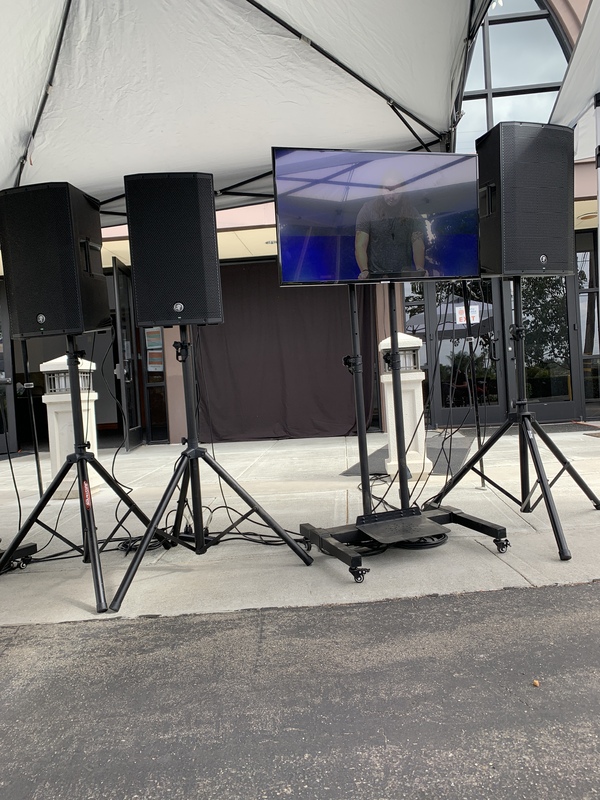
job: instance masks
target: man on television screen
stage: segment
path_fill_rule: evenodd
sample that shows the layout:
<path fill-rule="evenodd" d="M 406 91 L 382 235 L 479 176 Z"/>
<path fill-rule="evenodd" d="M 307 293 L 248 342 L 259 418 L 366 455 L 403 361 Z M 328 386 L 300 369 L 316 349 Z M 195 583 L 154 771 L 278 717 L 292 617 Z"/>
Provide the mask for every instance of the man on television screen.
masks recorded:
<path fill-rule="evenodd" d="M 417 210 L 403 194 L 399 187 L 400 183 L 396 180 L 384 180 L 381 194 L 367 201 L 357 214 L 355 240 L 355 255 L 360 271 L 358 280 L 404 278 L 408 280 L 415 280 L 427 274 L 425 267 L 425 244 L 426 228 L 424 220 Z"/>

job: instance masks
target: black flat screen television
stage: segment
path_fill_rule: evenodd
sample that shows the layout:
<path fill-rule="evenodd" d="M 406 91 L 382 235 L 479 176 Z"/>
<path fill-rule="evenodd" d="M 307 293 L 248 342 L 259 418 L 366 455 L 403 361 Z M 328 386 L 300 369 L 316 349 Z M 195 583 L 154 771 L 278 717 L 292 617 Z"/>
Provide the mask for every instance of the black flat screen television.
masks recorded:
<path fill-rule="evenodd" d="M 340 150 L 272 148 L 280 280 L 281 285 L 330 284 L 362 282 L 441 280 L 476 278 L 480 277 L 478 237 L 479 230 L 477 156 L 448 153 L 416 152 L 368 152 Z"/>

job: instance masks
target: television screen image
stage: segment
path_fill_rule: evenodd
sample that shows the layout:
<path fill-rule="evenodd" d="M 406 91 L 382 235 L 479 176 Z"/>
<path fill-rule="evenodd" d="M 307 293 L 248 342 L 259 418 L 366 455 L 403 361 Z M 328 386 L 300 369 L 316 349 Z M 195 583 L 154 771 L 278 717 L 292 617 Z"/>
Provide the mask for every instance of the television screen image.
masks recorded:
<path fill-rule="evenodd" d="M 281 285 L 399 281 L 447 280 L 479 277 L 477 156 L 448 153 L 411 152 L 367 152 L 339 150 L 272 148 L 280 278 Z"/>

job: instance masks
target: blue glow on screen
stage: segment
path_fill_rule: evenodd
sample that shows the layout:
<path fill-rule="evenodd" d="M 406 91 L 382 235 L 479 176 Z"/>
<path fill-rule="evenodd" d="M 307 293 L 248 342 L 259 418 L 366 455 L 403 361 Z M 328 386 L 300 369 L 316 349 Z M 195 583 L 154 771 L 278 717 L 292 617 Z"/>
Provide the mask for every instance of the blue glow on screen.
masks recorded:
<path fill-rule="evenodd" d="M 273 154 L 280 279 L 282 284 L 348 283 L 356 281 L 454 279 L 479 277 L 477 162 L 476 156 L 441 153 L 399 153 L 273 148 Z M 361 273 L 355 252 L 360 229 L 368 254 L 368 268 Z M 417 254 L 415 240 L 421 240 L 424 253 Z"/>

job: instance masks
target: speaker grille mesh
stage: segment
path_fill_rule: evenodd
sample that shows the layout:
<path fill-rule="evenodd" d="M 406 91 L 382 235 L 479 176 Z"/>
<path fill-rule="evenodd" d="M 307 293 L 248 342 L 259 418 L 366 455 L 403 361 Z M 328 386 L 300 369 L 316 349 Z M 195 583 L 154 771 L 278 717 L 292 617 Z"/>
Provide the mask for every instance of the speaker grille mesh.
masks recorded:
<path fill-rule="evenodd" d="M 223 321 L 212 175 L 201 173 L 165 173 L 126 176 L 125 180 L 136 321 L 139 326 L 190 324 L 215 324 Z"/>
<path fill-rule="evenodd" d="M 76 334 L 106 326 L 110 321 L 106 282 L 102 272 L 100 252 L 101 237 L 100 218 L 96 202 L 68 183 L 51 183 L 0 191 L 0 232 L 12 337 L 18 338 L 59 334 Z M 84 252 L 80 244 L 83 239 L 92 242 L 97 246 L 89 251 L 91 271 L 84 274 Z"/>
<path fill-rule="evenodd" d="M 574 224 L 572 212 L 574 195 L 573 190 L 573 153 L 568 150 L 573 135 L 567 129 L 530 125 L 510 126 L 504 126 L 502 140 L 503 190 L 503 239 L 505 271 L 526 274 L 561 274 L 573 272 L 573 260 L 569 252 L 573 250 Z"/>
<path fill-rule="evenodd" d="M 480 219 L 480 247 L 482 271 L 489 274 L 547 276 L 572 274 L 575 268 L 574 255 L 574 151 L 572 130 L 566 127 L 531 123 L 507 122 L 498 125 L 478 140 L 480 191 L 493 186 L 497 200 L 494 212 Z"/>

